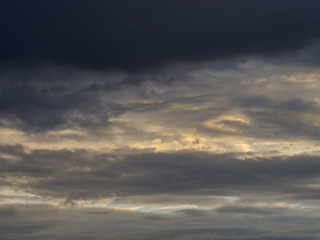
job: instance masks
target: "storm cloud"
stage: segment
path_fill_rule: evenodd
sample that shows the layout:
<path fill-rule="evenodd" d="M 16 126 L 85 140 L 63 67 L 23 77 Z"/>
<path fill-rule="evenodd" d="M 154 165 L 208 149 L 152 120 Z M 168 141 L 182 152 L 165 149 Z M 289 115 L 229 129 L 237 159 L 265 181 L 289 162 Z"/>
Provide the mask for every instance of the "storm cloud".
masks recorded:
<path fill-rule="evenodd" d="M 70 151 L 66 150 L 55 151 L 41 150 L 34 150 L 30 153 L 22 152 L 19 146 L 15 146 L 16 152 L 12 150 L 14 146 L 2 147 L 4 153 L 10 153 L 10 158 L 2 158 L 1 178 L 5 183 L 7 178 L 22 178 L 27 180 L 22 183 L 12 184 L 16 187 L 26 189 L 33 193 L 47 197 L 64 198 L 68 200 L 86 200 L 113 197 L 127 197 L 140 195 L 169 194 L 174 198 L 176 194 L 203 196 L 244 196 L 248 195 L 259 196 L 267 195 L 293 199 L 302 198 L 312 200 L 318 198 L 319 193 L 315 187 L 318 183 L 320 163 L 317 156 L 304 156 L 263 158 L 247 156 L 244 161 L 236 154 L 216 155 L 203 152 L 195 153 L 154 154 L 156 153 L 128 155 L 122 159 L 114 160 L 116 156 L 89 152 L 85 150 Z"/>
<path fill-rule="evenodd" d="M 315 1 L 278 1 L 258 2 L 250 0 L 242 1 L 183 1 L 179 0 L 169 1 L 151 1 L 141 0 L 137 2 L 127 1 L 56 1 L 1 1 L 1 27 L 2 31 L 1 48 L 1 60 L 3 67 L 12 64 L 35 65 L 47 62 L 60 65 L 64 64 L 88 68 L 132 70 L 142 70 L 169 65 L 178 62 L 194 62 L 232 58 L 241 58 L 245 56 L 267 56 L 289 54 L 305 47 L 319 37 L 320 29 L 319 4 Z"/>
<path fill-rule="evenodd" d="M 0 5 L 0 240 L 41 239 L 56 240 L 60 239 L 171 240 L 215 239 L 220 240 L 278 240 L 319 239 L 320 207 L 319 202 L 320 140 L 320 50 L 320 5 L 318 1 L 275 0 L 267 1 L 164 0 L 110 1 L 97 0 L 41 1 L 4 0 Z"/>

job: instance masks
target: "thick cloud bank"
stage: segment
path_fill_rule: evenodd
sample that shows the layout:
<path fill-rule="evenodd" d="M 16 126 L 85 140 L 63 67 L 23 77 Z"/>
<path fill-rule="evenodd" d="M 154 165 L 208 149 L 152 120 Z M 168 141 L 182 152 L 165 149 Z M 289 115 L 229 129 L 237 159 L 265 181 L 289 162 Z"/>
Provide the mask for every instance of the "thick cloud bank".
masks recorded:
<path fill-rule="evenodd" d="M 248 56 L 248 55 L 263 56 L 281 53 L 288 53 L 303 48 L 319 36 L 320 30 L 320 19 L 319 15 L 320 5 L 317 1 L 294 1 L 290 0 L 255 1 L 251 0 L 239 1 L 209 1 L 175 0 L 103 1 L 99 0 L 87 1 L 80 0 L 62 1 L 43 1 L 39 0 L 23 1 L 1 1 L 1 33 L 0 58 L 2 64 L 37 64 L 45 62 L 73 65 L 90 68 L 110 68 L 130 70 L 143 70 L 176 62 L 192 62 Z"/>
<path fill-rule="evenodd" d="M 1 158 L 2 163 L 1 176 L 2 185 L 14 186 L 23 189 L 29 189 L 30 193 L 34 193 L 46 197 L 64 198 L 70 200 L 81 200 L 112 197 L 127 197 L 141 195 L 168 194 L 173 198 L 180 194 L 199 197 L 208 195 L 213 196 L 244 196 L 248 195 L 259 196 L 266 194 L 279 198 L 300 199 L 317 199 L 319 194 L 314 187 L 318 182 L 318 174 L 320 167 L 319 157 L 306 156 L 262 158 L 253 158 L 247 157 L 242 161 L 240 156 L 229 154 L 190 153 L 186 152 L 170 154 L 158 153 L 142 154 L 125 156 L 121 159 L 117 159 L 112 155 L 93 153 L 83 150 L 72 151 L 64 150 L 59 151 L 37 150 L 28 153 L 20 146 L 3 146 L 1 149 L 3 154 L 9 154 L 12 158 Z M 10 183 L 10 179 L 16 179 L 15 183 Z M 25 179 L 20 184 L 18 179 Z"/>
<path fill-rule="evenodd" d="M 320 180 L 320 96 L 320 2 L 313 0 L 259 0 L 9 0 L 2 0 L 0 7 L 0 240 L 98 240 L 103 239 L 126 240 L 320 240 Z"/>

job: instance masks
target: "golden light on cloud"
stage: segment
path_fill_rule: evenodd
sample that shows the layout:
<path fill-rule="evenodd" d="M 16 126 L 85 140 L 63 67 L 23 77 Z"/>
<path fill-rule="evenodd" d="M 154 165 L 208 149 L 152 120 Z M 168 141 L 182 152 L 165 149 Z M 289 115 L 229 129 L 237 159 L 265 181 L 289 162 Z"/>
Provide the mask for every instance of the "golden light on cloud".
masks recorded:
<path fill-rule="evenodd" d="M 302 73 L 298 73 L 290 75 L 282 75 L 281 78 L 284 81 L 298 83 L 312 83 L 319 82 L 320 80 L 320 72 L 311 72 L 313 73 L 308 72 L 304 72 Z"/>
<path fill-rule="evenodd" d="M 249 125 L 250 123 L 250 121 L 246 116 L 238 114 L 236 115 L 225 115 L 217 117 L 207 120 L 203 123 L 203 125 L 209 128 L 221 131 L 231 132 L 235 132 L 242 131 L 238 128 L 241 127 L 243 125 Z"/>
<path fill-rule="evenodd" d="M 249 239 L 320 239 L 320 205 L 319 201 L 320 181 L 320 1 L 283 0 L 261 1 L 250 0 L 210 1 L 133 0 L 87 1 L 72 0 L 62 1 L 4 1 L 0 8 L 1 27 L 0 62 L 0 240 L 66 239 L 163 240 L 226 239 L 230 240 Z"/>

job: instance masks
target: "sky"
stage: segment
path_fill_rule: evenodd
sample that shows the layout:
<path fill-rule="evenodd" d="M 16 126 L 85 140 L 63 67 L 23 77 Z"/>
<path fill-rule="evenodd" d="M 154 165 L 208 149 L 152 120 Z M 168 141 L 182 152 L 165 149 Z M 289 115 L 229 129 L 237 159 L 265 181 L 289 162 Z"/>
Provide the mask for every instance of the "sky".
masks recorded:
<path fill-rule="evenodd" d="M 320 29 L 320 2 L 315 0 L 222 0 L 67 0 L 1 0 L 0 8 L 0 240 L 98 240 L 102 239 L 125 240 L 315 240 L 320 238 Z"/>

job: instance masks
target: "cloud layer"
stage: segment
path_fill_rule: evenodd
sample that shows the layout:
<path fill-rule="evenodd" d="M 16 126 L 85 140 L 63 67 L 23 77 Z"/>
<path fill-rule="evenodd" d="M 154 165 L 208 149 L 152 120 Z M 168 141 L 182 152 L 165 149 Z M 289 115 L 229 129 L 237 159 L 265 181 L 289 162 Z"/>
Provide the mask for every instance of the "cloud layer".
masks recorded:
<path fill-rule="evenodd" d="M 0 240 L 39 239 L 96 239 L 132 240 L 136 239 L 203 240 L 257 240 L 319 239 L 319 233 L 320 107 L 320 73 L 319 68 L 320 30 L 319 3 L 315 1 L 276 0 L 266 1 L 165 0 L 111 1 L 96 0 L 42 1 L 5 0 L 0 2 L 0 186 Z"/>
<path fill-rule="evenodd" d="M 17 239 L 71 239 L 103 239 L 110 238 L 118 240 L 137 239 L 168 239 L 172 240 L 181 239 L 185 240 L 198 239 L 204 240 L 211 239 L 227 240 L 232 239 L 250 240 L 255 239 L 263 240 L 272 239 L 286 240 L 305 239 L 312 240 L 319 238 L 319 231 L 316 224 L 319 222 L 319 218 L 311 216 L 311 212 L 304 212 L 304 216 L 299 213 L 292 212 L 284 213 L 280 216 L 275 214 L 263 218 L 255 216 L 244 215 L 238 216 L 207 211 L 206 216 L 199 217 L 177 212 L 168 215 L 149 213 L 142 213 L 88 208 L 84 209 L 73 208 L 71 209 L 61 209 L 46 205 L 34 206 L 18 205 L 14 207 L 15 215 L 7 216 L 0 215 L 1 222 L 0 226 L 2 235 L 0 239 L 6 239 L 10 240 Z M 244 221 L 251 224 L 250 228 L 240 223 Z M 2 210 L 9 208 L 4 206 Z"/>
<path fill-rule="evenodd" d="M 149 1 L 143 0 L 138 2 L 126 1 L 62 1 L 46 2 L 34 0 L 30 1 L 3 1 L 1 9 L 1 28 L 3 37 L 1 41 L 1 62 L 7 64 L 24 64 L 31 65 L 46 62 L 73 65 L 89 68 L 99 68 L 133 70 L 142 70 L 166 65 L 177 62 L 194 62 L 248 56 L 266 56 L 281 53 L 288 53 L 303 48 L 319 36 L 320 31 L 319 27 L 320 19 L 318 15 L 320 4 L 314 1 L 271 1 L 259 3 L 251 0 L 241 1 L 182 1 L 178 0 L 170 1 Z"/>
<path fill-rule="evenodd" d="M 27 190 L 31 193 L 47 197 L 70 200 L 89 200 L 114 197 L 125 197 L 164 194 L 169 194 L 174 199 L 176 195 L 197 196 L 206 196 L 261 197 L 267 195 L 272 197 L 290 200 L 301 199 L 316 200 L 318 197 L 317 184 L 318 186 L 319 158 L 310 156 L 277 157 L 267 158 L 246 156 L 244 161 L 243 156 L 234 154 L 222 154 L 218 155 L 202 152 L 186 152 L 166 154 L 162 153 L 137 154 L 124 156 L 120 159 L 113 155 L 93 153 L 85 150 L 70 151 L 66 150 L 53 151 L 45 150 L 34 150 L 28 154 L 21 146 L 2 146 L 2 153 L 10 156 L 0 160 L 3 162 L 1 171 L 2 185 Z"/>

